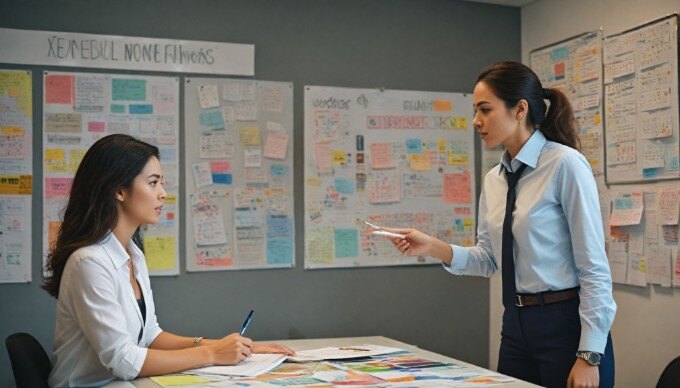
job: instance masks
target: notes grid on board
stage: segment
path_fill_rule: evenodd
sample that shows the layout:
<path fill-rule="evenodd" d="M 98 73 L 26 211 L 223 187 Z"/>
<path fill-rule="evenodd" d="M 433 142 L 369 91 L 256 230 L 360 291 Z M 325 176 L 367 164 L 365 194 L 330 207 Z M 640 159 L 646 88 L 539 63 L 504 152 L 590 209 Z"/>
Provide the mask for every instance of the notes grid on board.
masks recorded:
<path fill-rule="evenodd" d="M 680 116 L 678 104 L 678 37 L 677 32 L 678 18 L 677 14 L 604 38 L 604 70 L 606 121 L 606 155 L 607 183 L 612 184 L 651 181 L 680 178 Z"/>
<path fill-rule="evenodd" d="M 407 257 L 397 252 L 387 237 L 368 233 L 364 226 L 355 223 L 356 217 L 382 227 L 413 227 L 448 241 L 467 246 L 475 244 L 475 224 L 474 141 L 472 127 L 472 96 L 458 93 L 427 92 L 306 86 L 304 99 L 305 133 L 305 268 L 434 264 L 439 261 L 424 257 Z"/>
<path fill-rule="evenodd" d="M 33 179 L 32 148 L 33 129 L 32 122 L 32 71 L 1 69 L 0 74 L 0 283 L 19 283 L 31 281 L 31 247 Z"/>
<path fill-rule="evenodd" d="M 293 267 L 295 255 L 293 181 L 293 120 L 292 83 L 218 78 L 186 78 L 185 85 L 186 210 L 186 243 L 187 271 L 203 271 Z"/>
<path fill-rule="evenodd" d="M 45 72 L 43 78 L 43 210 L 44 218 L 43 233 L 44 261 L 52 243 L 55 239 L 61 224 L 61 212 L 66 205 L 75 173 L 87 149 L 99 139 L 107 135 L 117 133 L 127 134 L 158 147 L 164 178 L 163 186 L 167 196 L 158 224 L 141 227 L 142 245 L 150 275 L 179 275 L 179 207 L 178 196 L 179 174 L 179 78 L 148 76 L 85 73 Z"/>

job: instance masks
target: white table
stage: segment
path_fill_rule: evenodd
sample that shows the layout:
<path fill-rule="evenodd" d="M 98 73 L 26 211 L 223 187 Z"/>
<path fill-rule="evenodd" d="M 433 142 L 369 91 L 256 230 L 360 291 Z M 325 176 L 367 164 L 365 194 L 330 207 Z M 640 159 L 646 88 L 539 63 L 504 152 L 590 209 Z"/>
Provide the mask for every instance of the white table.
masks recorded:
<path fill-rule="evenodd" d="M 259 341 L 257 342 L 274 343 L 287 346 L 296 351 L 313 349 L 326 347 L 353 346 L 363 344 L 370 344 L 403 349 L 413 352 L 417 356 L 429 360 L 454 363 L 479 370 L 487 370 L 477 366 L 422 349 L 405 343 L 381 336 L 371 336 L 367 337 L 355 337 L 341 338 L 319 339 L 285 340 Z M 130 382 L 114 381 L 105 386 L 109 388 L 140 387 L 153 388 L 161 387 L 148 378 L 140 378 Z M 517 388 L 538 387 L 528 382 L 519 381 L 517 382 L 499 385 L 499 387 L 506 388 Z"/>

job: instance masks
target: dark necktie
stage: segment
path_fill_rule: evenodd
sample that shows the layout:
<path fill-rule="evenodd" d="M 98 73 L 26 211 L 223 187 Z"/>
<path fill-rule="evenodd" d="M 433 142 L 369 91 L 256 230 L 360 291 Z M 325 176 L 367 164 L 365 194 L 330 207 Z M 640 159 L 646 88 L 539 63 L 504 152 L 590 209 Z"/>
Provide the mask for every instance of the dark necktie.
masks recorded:
<path fill-rule="evenodd" d="M 523 164 L 514 174 L 505 169 L 508 186 L 506 201 L 506 210 L 503 224 L 502 245 L 502 278 L 503 300 L 504 307 L 507 308 L 514 305 L 516 300 L 515 268 L 514 261 L 513 236 L 512 231 L 513 215 L 516 199 L 516 186 L 526 166 Z"/>

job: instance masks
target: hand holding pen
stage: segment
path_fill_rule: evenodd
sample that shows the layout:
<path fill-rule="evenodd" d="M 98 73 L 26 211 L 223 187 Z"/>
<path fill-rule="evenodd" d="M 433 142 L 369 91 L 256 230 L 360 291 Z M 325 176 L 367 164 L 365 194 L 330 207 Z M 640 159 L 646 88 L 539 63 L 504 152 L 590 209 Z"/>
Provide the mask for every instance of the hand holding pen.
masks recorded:
<path fill-rule="evenodd" d="M 402 234 L 388 231 L 387 229 L 373 224 L 359 218 L 355 218 L 357 223 L 362 223 L 366 225 L 371 229 L 370 233 L 374 235 L 380 235 L 388 237 L 394 239 L 403 239 L 406 237 Z"/>

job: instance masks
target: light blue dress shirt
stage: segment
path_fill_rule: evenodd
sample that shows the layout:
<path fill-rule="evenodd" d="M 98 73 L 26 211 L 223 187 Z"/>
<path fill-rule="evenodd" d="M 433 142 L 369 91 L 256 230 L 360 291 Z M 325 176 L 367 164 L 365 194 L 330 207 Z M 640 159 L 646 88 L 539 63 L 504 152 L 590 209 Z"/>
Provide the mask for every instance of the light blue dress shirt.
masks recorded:
<path fill-rule="evenodd" d="M 605 251 L 603 230 L 597 188 L 588 162 L 578 151 L 547 139 L 537 129 L 511 162 L 506 149 L 500 164 L 486 174 L 479 202 L 477 245 L 473 247 L 453 246 L 452 266 L 444 266 L 449 272 L 459 275 L 475 275 L 488 277 L 498 272 L 502 249 L 502 231 L 508 185 L 502 168 L 515 172 L 524 162 L 527 166 L 517 186 L 517 198 L 513 224 L 516 289 L 518 293 L 534 293 L 561 290 L 580 286 L 580 318 L 582 326 L 579 349 L 604 353 L 608 335 L 616 312 L 616 304 L 613 299 L 611 274 Z"/>

